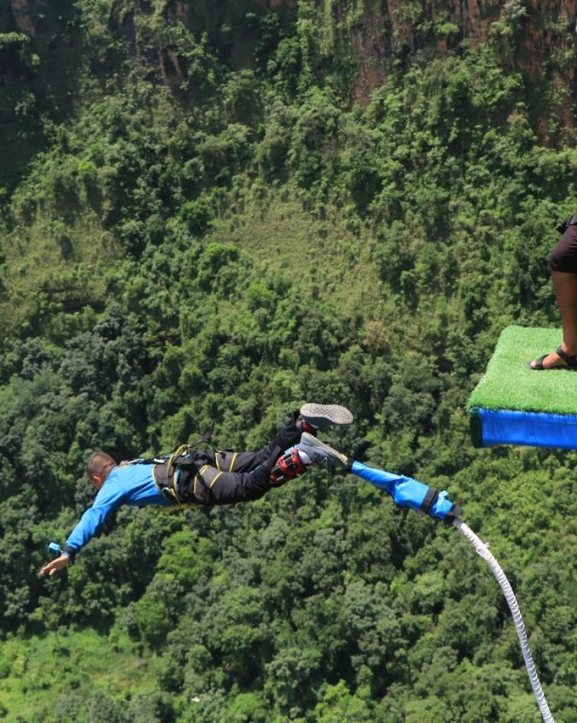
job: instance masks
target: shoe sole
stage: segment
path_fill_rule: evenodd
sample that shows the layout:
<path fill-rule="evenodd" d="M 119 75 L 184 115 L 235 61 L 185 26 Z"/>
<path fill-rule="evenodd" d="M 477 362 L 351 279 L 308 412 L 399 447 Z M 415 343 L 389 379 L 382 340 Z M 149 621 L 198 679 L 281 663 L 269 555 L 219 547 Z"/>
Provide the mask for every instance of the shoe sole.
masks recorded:
<path fill-rule="evenodd" d="M 313 463 L 320 464 L 313 458 L 314 451 L 321 451 L 326 455 L 326 459 L 323 459 L 322 463 L 327 463 L 332 462 L 346 469 L 349 467 L 349 458 L 323 442 L 313 435 L 305 432 L 301 436 L 301 442 L 303 451 L 308 453 L 309 448 L 311 450 L 311 454 L 309 454 Z"/>
<path fill-rule="evenodd" d="M 327 405 L 311 403 L 306 403 L 300 408 L 300 413 L 305 420 L 312 425 L 319 428 L 333 424 L 350 424 L 353 420 L 353 415 L 347 408 L 341 405 Z"/>

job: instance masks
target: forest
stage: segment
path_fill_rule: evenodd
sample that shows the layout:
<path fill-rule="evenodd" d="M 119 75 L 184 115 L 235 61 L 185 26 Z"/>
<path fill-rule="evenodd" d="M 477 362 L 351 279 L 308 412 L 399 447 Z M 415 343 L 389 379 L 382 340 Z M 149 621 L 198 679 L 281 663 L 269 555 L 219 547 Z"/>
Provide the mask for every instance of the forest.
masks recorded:
<path fill-rule="evenodd" d="M 216 448 L 257 449 L 304 401 L 344 404 L 354 413 L 354 424 L 328 430 L 322 439 L 349 454 L 367 440 L 366 463 L 445 489 L 463 509 L 462 519 L 489 544 L 515 589 L 541 682 L 556 723 L 577 723 L 577 453 L 528 447 L 473 448 L 466 401 L 486 369 L 500 331 L 508 325 L 561 327 L 546 265 L 559 222 L 577 210 L 576 58 L 575 3 L 486 2 L 481 33 L 448 1 L 312 0 L 3 0 L 0 11 L 0 720 L 22 723 L 491 723 L 538 723 L 540 719 L 506 601 L 487 566 L 452 526 L 397 507 L 384 492 L 347 474 L 318 467 L 251 504 L 175 512 L 123 508 L 60 576 L 40 578 L 51 540 L 62 544 L 95 494 L 83 475 L 86 457 L 99 448 L 121 460 L 168 451 L 212 428 Z"/>

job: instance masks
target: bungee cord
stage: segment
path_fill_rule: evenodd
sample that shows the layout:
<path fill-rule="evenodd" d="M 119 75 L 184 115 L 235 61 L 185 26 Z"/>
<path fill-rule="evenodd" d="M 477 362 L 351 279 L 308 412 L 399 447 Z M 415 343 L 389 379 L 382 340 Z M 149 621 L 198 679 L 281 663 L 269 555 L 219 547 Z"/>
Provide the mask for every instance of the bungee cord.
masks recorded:
<path fill-rule="evenodd" d="M 411 508 L 421 515 L 425 514 L 449 522 L 471 542 L 477 552 L 488 564 L 503 591 L 513 618 L 524 660 L 536 701 L 545 723 L 555 723 L 540 683 L 530 649 L 525 628 L 519 606 L 512 588 L 503 571 L 485 543 L 459 518 L 462 512 L 461 508 L 450 501 L 446 491 L 440 492 L 414 479 L 370 467 L 358 461 L 351 461 L 348 471 L 389 493 L 397 505 Z"/>
<path fill-rule="evenodd" d="M 545 723 L 554 723 L 554 719 L 551 713 L 538 677 L 535 665 L 532 656 L 521 612 L 512 588 L 502 569 L 495 558 L 489 550 L 488 545 L 481 540 L 467 525 L 457 518 L 453 520 L 454 527 L 466 537 L 474 547 L 476 551 L 488 564 L 504 594 L 513 618 L 531 685 L 541 714 Z"/>

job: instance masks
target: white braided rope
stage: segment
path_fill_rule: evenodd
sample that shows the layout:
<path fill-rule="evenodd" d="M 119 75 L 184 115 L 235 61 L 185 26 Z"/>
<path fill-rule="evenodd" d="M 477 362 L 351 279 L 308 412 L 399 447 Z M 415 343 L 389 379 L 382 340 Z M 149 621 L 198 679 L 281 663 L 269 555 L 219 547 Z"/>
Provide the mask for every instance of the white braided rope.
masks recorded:
<path fill-rule="evenodd" d="M 473 545 L 480 556 L 485 559 L 502 589 L 510 609 L 517 632 L 530 681 L 540 711 L 545 723 L 555 723 L 550 711 L 538 677 L 529 646 L 525 628 L 519 606 L 512 588 L 499 564 L 489 550 L 487 545 L 464 523 L 460 519 L 455 519 L 453 524 Z"/>

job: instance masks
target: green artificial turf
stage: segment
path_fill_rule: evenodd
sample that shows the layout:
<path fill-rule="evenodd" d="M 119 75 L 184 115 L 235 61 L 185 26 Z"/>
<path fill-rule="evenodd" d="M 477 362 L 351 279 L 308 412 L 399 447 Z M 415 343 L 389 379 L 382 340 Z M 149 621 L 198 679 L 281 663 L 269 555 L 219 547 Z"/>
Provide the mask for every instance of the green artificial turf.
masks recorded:
<path fill-rule="evenodd" d="M 511 326 L 504 329 L 500 336 L 486 372 L 470 397 L 468 405 L 470 410 L 476 408 L 500 409 L 563 414 L 577 414 L 577 371 L 557 370 L 536 371 L 527 368 L 527 362 L 556 349 L 562 341 L 561 329 L 530 328 Z"/>

